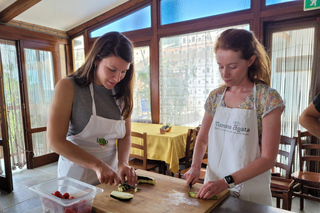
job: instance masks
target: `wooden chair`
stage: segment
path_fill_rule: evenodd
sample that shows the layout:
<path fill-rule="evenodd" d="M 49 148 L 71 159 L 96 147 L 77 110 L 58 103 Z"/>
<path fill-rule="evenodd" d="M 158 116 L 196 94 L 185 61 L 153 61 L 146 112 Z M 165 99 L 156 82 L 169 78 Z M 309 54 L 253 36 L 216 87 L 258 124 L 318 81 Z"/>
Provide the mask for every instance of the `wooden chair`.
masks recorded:
<path fill-rule="evenodd" d="M 188 129 L 187 137 L 186 142 L 185 157 L 179 159 L 179 165 L 185 166 L 184 167 L 184 169 L 189 168 L 191 165 L 193 154 L 194 147 L 196 138 L 199 132 L 200 128 L 198 127 L 193 129 Z"/>
<path fill-rule="evenodd" d="M 281 136 L 280 140 L 280 144 L 278 154 L 273 171 L 271 179 L 271 188 L 272 196 L 276 198 L 276 204 L 277 208 L 280 208 L 280 199 L 282 199 L 282 209 L 291 211 L 292 196 L 293 192 L 294 181 L 295 180 L 291 179 L 292 165 L 296 144 L 297 138 L 292 138 L 285 136 Z M 277 173 L 273 172 L 277 169 Z"/>
<path fill-rule="evenodd" d="M 130 154 L 129 166 L 133 167 L 136 169 L 148 170 L 146 171 L 154 170 L 157 168 L 159 169 L 159 173 L 165 174 L 166 172 L 166 166 L 165 162 L 161 161 L 153 160 L 148 160 L 147 157 L 147 133 L 144 132 L 143 134 L 136 132 L 131 131 L 131 137 L 134 138 L 139 138 L 142 143 L 140 144 L 131 142 L 131 148 L 134 148 L 139 149 L 142 151 L 142 155 L 132 154 Z"/>
<path fill-rule="evenodd" d="M 316 193 L 316 192 L 320 193 L 320 173 L 316 172 L 312 172 L 308 169 L 304 169 L 304 165 L 308 168 L 309 165 L 319 165 L 320 161 L 320 144 L 317 144 L 316 137 L 307 131 L 304 132 L 298 131 L 298 138 L 299 162 L 300 166 L 298 171 L 292 174 L 293 179 L 299 184 L 299 192 L 294 191 L 293 195 L 299 197 L 300 197 L 300 209 L 303 210 L 304 208 L 304 199 L 308 199 L 320 202 L 320 198 L 310 194 L 311 190 Z"/>
<path fill-rule="evenodd" d="M 193 155 L 193 151 L 196 140 L 197 137 L 200 130 L 200 126 L 193 129 L 189 129 L 188 132 L 187 142 L 186 146 L 185 165 L 185 169 L 178 171 L 178 174 L 177 172 L 176 177 L 180 178 L 184 178 L 184 175 L 190 168 Z M 200 172 L 200 176 L 198 182 L 203 184 L 206 171 L 206 169 L 205 168 L 201 168 Z"/>

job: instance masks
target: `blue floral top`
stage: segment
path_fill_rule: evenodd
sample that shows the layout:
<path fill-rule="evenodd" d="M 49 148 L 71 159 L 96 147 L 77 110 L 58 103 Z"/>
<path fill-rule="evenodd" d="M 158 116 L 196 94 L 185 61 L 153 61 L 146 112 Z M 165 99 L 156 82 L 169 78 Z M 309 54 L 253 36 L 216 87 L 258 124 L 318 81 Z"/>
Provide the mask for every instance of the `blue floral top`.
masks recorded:
<path fill-rule="evenodd" d="M 256 105 L 257 115 L 258 127 L 259 143 L 261 143 L 262 127 L 262 118 L 270 112 L 281 106 L 282 110 L 286 107 L 279 93 L 274 89 L 266 85 L 262 84 L 256 84 Z M 217 106 L 222 96 L 226 86 L 222 86 L 212 91 L 211 92 L 208 97 L 205 104 L 205 111 L 214 117 Z M 254 109 L 254 95 L 252 91 L 245 101 L 236 108 L 245 109 Z M 221 102 L 221 106 L 226 107 L 226 105 L 223 98 Z"/>

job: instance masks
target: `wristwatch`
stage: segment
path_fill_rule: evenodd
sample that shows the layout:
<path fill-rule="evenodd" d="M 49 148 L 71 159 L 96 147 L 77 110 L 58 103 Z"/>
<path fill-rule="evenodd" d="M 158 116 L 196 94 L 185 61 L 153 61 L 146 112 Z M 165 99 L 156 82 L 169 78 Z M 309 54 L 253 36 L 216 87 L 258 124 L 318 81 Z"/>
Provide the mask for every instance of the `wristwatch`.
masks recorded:
<path fill-rule="evenodd" d="M 226 176 L 225 175 L 224 179 L 227 184 L 228 184 L 228 188 L 233 188 L 235 186 L 233 177 L 230 175 Z"/>

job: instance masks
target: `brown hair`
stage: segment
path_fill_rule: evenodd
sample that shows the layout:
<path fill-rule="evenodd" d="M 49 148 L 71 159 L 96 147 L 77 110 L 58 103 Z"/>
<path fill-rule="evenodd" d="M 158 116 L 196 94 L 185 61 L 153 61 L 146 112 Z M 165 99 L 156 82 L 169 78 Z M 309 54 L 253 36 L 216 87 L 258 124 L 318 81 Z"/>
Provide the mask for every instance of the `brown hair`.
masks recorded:
<path fill-rule="evenodd" d="M 253 55 L 257 56 L 254 62 L 248 69 L 248 77 L 251 82 L 258 83 L 262 83 L 270 86 L 270 61 L 268 56 L 263 46 L 257 39 L 252 32 L 242 29 L 228 29 L 223 32 L 219 37 L 215 46 L 215 54 L 218 49 L 231 50 L 236 51 L 234 52 L 241 51 L 242 59 L 249 60 Z"/>
<path fill-rule="evenodd" d="M 125 62 L 131 63 L 129 68 L 126 73 L 125 77 L 115 86 L 116 95 L 115 96 L 116 99 L 122 99 L 122 115 L 124 119 L 128 118 L 131 115 L 133 107 L 133 90 L 134 78 L 133 55 L 133 46 L 129 39 L 122 34 L 118 32 L 110 32 L 103 35 L 96 40 L 92 48 L 86 58 L 85 62 L 78 70 L 69 76 L 73 77 L 78 85 L 83 86 L 87 86 L 93 82 L 95 69 L 94 63 L 108 57 L 112 55 L 122 58 Z"/>

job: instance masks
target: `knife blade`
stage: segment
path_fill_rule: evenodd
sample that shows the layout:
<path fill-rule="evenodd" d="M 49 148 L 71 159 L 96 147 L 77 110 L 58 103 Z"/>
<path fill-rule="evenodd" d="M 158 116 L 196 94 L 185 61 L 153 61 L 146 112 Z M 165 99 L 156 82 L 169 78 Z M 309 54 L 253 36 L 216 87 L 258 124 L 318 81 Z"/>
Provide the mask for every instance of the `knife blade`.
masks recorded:
<path fill-rule="evenodd" d="M 189 184 L 189 188 L 188 193 L 189 193 L 192 187 L 192 180 Z"/>

